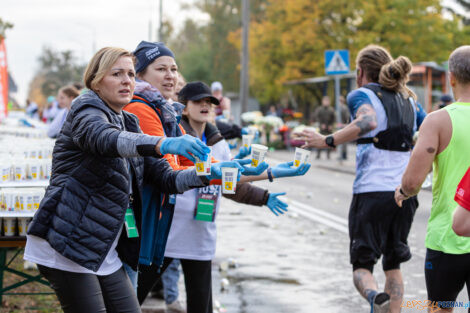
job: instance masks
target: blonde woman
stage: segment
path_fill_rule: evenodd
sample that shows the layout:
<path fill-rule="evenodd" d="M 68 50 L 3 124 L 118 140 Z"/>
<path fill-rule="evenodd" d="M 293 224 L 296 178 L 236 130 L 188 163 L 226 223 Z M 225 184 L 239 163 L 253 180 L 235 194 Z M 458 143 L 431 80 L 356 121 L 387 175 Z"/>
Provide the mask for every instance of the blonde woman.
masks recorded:
<path fill-rule="evenodd" d="M 164 193 L 181 193 L 191 188 L 208 185 L 209 180 L 220 176 L 220 168 L 216 167 L 209 179 L 198 177 L 193 169 L 173 171 L 162 155 L 169 153 L 207 159 L 208 147 L 199 140 L 189 136 L 174 138 L 157 137 L 142 134 L 136 117 L 121 110 L 132 99 L 135 83 L 134 59 L 131 53 L 123 49 L 107 47 L 97 52 L 88 65 L 84 77 L 85 84 L 89 91 L 76 99 L 56 142 L 53 157 L 53 172 L 45 197 L 29 228 L 24 259 L 38 264 L 39 271 L 51 284 L 60 302 L 64 312 L 141 312 L 136 295 L 122 265 L 123 261 L 133 268 L 137 268 L 140 245 L 139 231 L 141 220 L 141 195 L 144 182 L 152 184 Z"/>

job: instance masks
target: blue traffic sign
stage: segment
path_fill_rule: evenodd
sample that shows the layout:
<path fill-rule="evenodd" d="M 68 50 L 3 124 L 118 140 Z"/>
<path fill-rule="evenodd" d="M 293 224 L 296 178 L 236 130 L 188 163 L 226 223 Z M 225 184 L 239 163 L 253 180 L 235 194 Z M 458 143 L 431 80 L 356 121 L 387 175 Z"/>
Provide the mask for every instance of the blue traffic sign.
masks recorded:
<path fill-rule="evenodd" d="M 331 75 L 346 74 L 350 72 L 349 50 L 325 50 L 325 71 L 327 75 Z"/>

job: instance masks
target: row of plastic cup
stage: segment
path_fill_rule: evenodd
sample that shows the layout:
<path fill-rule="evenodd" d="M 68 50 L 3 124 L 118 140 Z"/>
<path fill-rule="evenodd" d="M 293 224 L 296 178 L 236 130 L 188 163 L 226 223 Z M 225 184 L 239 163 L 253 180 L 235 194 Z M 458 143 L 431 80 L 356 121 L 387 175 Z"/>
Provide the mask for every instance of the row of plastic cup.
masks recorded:
<path fill-rule="evenodd" d="M 46 138 L 47 134 L 45 130 L 41 129 L 23 127 L 6 125 L 0 125 L 0 135 L 6 135 L 18 137 L 33 138 Z"/>
<path fill-rule="evenodd" d="M 7 237 L 16 236 L 26 236 L 29 224 L 32 219 L 33 218 L 25 217 L 3 217 L 2 220 L 3 228 L 2 226 L 3 233 L 2 235 Z"/>
<path fill-rule="evenodd" d="M 13 160 L 9 158 L 0 158 L 0 182 L 34 180 L 49 179 L 51 175 L 52 169 L 52 163 L 50 159 L 45 159 L 41 160 L 37 159 L 25 159 Z"/>
<path fill-rule="evenodd" d="M 23 139 L 19 141 L 13 137 L 8 137 L 11 139 L 6 141 L 4 137 L 0 142 L 0 154 L 4 157 L 10 156 L 16 158 L 48 159 L 52 158 L 54 143 L 50 141 L 38 140 L 33 140 L 23 141 Z"/>
<path fill-rule="evenodd" d="M 44 196 L 45 192 L 45 188 L 2 188 L 0 191 L 0 210 L 3 211 L 28 212 L 34 212 L 38 209 L 41 202 Z"/>

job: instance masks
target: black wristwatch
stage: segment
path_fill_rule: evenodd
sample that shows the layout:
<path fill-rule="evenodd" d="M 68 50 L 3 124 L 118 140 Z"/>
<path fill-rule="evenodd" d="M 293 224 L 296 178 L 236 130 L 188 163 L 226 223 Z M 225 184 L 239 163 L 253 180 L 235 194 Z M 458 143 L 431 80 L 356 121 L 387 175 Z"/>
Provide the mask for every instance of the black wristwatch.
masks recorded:
<path fill-rule="evenodd" d="M 333 135 L 330 135 L 326 137 L 325 140 L 326 145 L 330 146 L 328 147 L 336 148 L 336 145 L 334 143 L 334 139 Z"/>

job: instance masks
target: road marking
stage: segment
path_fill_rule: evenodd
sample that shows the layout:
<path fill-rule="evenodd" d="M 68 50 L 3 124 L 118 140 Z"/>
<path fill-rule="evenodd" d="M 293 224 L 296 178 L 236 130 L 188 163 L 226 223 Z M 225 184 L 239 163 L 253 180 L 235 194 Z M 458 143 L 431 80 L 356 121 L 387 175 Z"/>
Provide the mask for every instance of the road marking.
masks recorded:
<path fill-rule="evenodd" d="M 295 200 L 291 200 L 287 200 L 289 205 L 288 210 L 296 213 L 311 220 L 315 221 L 339 231 L 345 234 L 349 234 L 348 223 L 346 219 L 302 203 Z M 416 251 L 411 252 L 413 255 L 422 259 L 425 259 L 425 255 L 422 254 Z"/>
<path fill-rule="evenodd" d="M 348 225 L 348 220 L 346 220 L 346 219 L 333 214 L 307 205 L 302 203 L 295 200 L 290 200 L 291 203 L 298 207 L 302 208 L 306 210 L 330 219 L 346 226 Z"/>
<path fill-rule="evenodd" d="M 343 233 L 348 234 L 348 228 L 336 222 L 323 217 L 306 212 L 303 209 L 290 205 L 288 209 L 290 209 L 289 210 L 309 219 L 323 224 L 339 231 Z"/>

